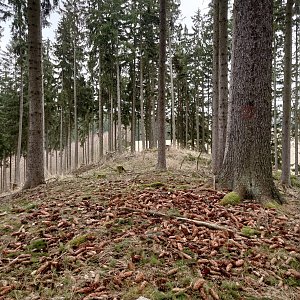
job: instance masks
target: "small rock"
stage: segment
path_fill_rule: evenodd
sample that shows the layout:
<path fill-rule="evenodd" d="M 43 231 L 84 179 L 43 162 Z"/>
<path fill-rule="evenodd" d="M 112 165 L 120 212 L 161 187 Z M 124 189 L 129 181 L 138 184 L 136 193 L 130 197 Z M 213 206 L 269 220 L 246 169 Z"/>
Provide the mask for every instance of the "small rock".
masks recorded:
<path fill-rule="evenodd" d="M 136 300 L 151 300 L 147 298 L 146 298 L 142 296 L 141 296 Z"/>

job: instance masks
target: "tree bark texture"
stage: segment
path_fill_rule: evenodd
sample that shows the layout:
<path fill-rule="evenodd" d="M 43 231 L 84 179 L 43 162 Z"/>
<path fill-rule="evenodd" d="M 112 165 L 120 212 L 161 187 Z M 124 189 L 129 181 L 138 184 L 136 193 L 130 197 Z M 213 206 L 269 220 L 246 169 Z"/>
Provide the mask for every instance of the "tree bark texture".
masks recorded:
<path fill-rule="evenodd" d="M 225 149 L 226 139 L 227 116 L 228 106 L 228 42 L 228 0 L 223 0 L 219 2 L 219 65 L 219 74 L 218 72 L 219 80 L 218 86 L 219 90 L 218 127 L 218 169 L 220 169 L 223 162 Z"/>
<path fill-rule="evenodd" d="M 219 0 L 214 0 L 214 8 L 213 31 L 213 86 L 213 90 L 212 113 L 212 166 L 213 172 L 215 175 L 218 171 L 218 126 L 219 94 L 219 63 Z"/>
<path fill-rule="evenodd" d="M 42 43 L 41 20 L 41 5 L 40 0 L 28 0 L 28 58 L 29 80 L 29 85 L 28 89 L 29 95 L 29 126 L 28 149 L 26 176 L 26 181 L 24 185 L 24 189 L 35 187 L 45 182 L 44 171 L 44 162 L 43 141 L 44 137 L 43 126 L 43 109 L 42 80 Z"/>
<path fill-rule="evenodd" d="M 122 132 L 121 107 L 121 102 L 120 83 L 120 68 L 118 58 L 117 59 L 116 67 L 117 77 L 117 94 L 118 112 L 118 133 L 117 131 L 118 137 L 118 152 L 121 153 L 122 153 Z"/>
<path fill-rule="evenodd" d="M 271 89 L 272 75 L 272 16 L 273 4 L 272 0 L 235 0 L 234 13 L 233 45 L 230 102 L 230 116 L 227 148 L 224 161 L 219 177 L 219 182 L 224 186 L 237 192 L 243 197 L 257 198 L 261 200 L 272 198 L 280 200 L 274 185 L 272 175 L 271 150 L 271 119 L 272 93 Z"/>
<path fill-rule="evenodd" d="M 103 113 L 102 88 L 101 79 L 102 81 L 101 72 L 101 62 L 100 53 L 98 62 L 99 64 L 98 69 L 99 67 L 98 82 L 98 119 L 99 117 L 98 124 L 99 145 L 99 159 L 102 159 L 103 157 L 104 152 L 103 149 Z"/>
<path fill-rule="evenodd" d="M 298 115 L 299 103 L 299 85 L 298 76 L 299 60 L 298 47 L 299 49 L 298 43 L 299 37 L 298 39 L 299 29 L 299 20 L 297 17 L 296 24 L 296 42 L 295 40 L 296 48 L 296 54 L 295 52 L 296 57 L 295 66 L 296 70 L 295 75 L 295 107 L 294 111 L 295 127 L 295 175 L 298 176 L 299 170 L 298 166 L 299 162 L 298 159 L 299 153 L 299 149 L 298 145 L 299 141 L 298 135 L 299 131 L 299 124 L 298 119 L 299 113 Z"/>
<path fill-rule="evenodd" d="M 166 61 L 166 27 L 167 29 L 166 22 L 166 0 L 160 0 L 160 19 L 159 50 L 159 84 L 158 107 L 157 112 L 158 116 L 157 121 L 158 119 L 158 161 L 157 168 L 161 170 L 166 170 L 166 158 L 165 135 L 165 73 L 166 65 L 165 67 Z"/>
<path fill-rule="evenodd" d="M 282 137 L 282 168 L 281 183 L 288 186 L 291 184 L 290 177 L 290 141 L 291 119 L 291 76 L 292 54 L 292 18 L 293 0 L 288 0 L 286 4 L 286 13 L 285 30 L 284 53 L 284 77 L 283 100 L 283 114 Z"/>

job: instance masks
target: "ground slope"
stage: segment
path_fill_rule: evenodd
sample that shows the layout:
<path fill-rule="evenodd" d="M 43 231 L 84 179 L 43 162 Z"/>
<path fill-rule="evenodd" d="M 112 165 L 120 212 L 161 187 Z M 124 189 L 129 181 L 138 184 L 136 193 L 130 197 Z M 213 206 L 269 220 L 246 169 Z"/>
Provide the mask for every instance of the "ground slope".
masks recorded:
<path fill-rule="evenodd" d="M 289 190 L 289 204 L 282 207 L 269 203 L 267 208 L 249 201 L 233 206 L 223 206 L 219 203 L 226 191 L 214 191 L 210 185 L 208 159 L 198 158 L 196 153 L 171 149 L 168 153 L 169 171 L 162 173 L 155 172 L 156 152 L 145 152 L 132 156 L 127 154 L 103 163 L 86 172 L 78 172 L 30 191 L 0 198 L 0 299 L 116 299 L 133 300 L 141 296 L 156 300 L 164 299 L 300 299 L 299 199 L 297 190 Z"/>

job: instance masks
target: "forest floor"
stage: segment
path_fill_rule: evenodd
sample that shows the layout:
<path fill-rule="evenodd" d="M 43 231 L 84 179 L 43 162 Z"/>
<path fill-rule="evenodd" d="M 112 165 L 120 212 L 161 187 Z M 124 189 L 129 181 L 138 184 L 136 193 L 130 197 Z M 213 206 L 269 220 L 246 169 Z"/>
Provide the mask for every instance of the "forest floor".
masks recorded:
<path fill-rule="evenodd" d="M 54 178 L 38 188 L 13 194 L 0 198 L 0 299 L 20 299 L 24 300 L 45 299 L 61 300 L 66 299 L 113 299 L 136 300 L 140 295 L 154 300 L 163 299 L 250 299 L 268 299 L 272 300 L 300 299 L 300 189 L 295 187 L 286 191 L 288 203 L 282 206 L 270 203 L 264 206 L 247 200 L 235 206 L 223 206 L 219 203 L 226 192 L 213 190 L 208 157 L 198 158 L 197 152 L 170 149 L 167 153 L 168 171 L 160 173 L 155 170 L 156 152 L 149 151 L 133 155 L 127 154 L 113 158 L 89 169 L 85 169 L 59 179 Z M 223 227 L 219 229 L 209 228 L 210 223 Z"/>

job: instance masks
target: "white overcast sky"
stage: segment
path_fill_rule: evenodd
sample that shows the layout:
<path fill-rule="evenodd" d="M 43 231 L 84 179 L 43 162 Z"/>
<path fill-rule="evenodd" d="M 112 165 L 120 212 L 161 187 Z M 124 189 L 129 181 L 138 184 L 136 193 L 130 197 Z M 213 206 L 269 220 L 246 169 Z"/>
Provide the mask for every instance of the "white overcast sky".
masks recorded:
<path fill-rule="evenodd" d="M 189 29 L 191 29 L 192 23 L 191 18 L 196 12 L 199 8 L 204 12 L 208 12 L 207 11 L 210 0 L 181 0 L 181 7 L 180 7 L 182 14 L 181 16 L 182 18 L 181 22 L 186 24 L 187 25 Z M 52 22 L 52 26 L 48 28 L 44 28 L 43 31 L 43 38 L 45 38 L 49 37 L 51 39 L 55 38 L 54 37 L 54 32 L 56 28 L 58 19 L 52 17 L 52 21 L 50 17 L 50 21 Z M 5 28 L 4 35 L 1 40 L 0 49 L 4 50 L 10 38 L 10 29 L 8 24 L 4 25 Z"/>

